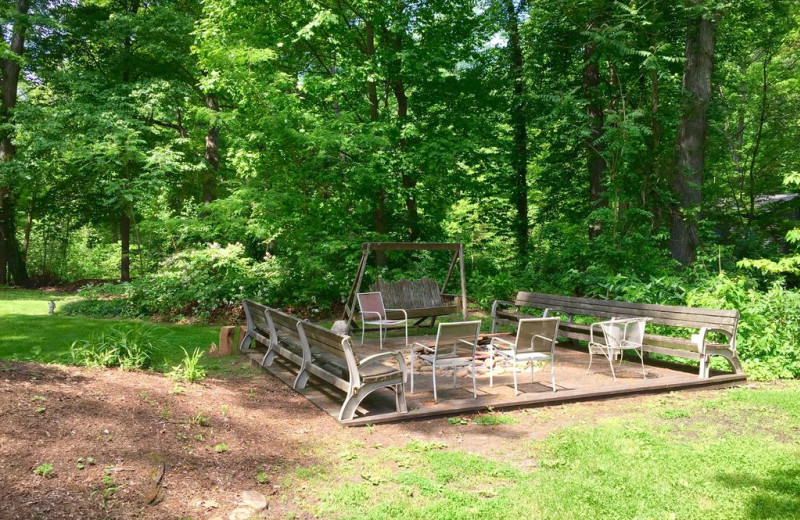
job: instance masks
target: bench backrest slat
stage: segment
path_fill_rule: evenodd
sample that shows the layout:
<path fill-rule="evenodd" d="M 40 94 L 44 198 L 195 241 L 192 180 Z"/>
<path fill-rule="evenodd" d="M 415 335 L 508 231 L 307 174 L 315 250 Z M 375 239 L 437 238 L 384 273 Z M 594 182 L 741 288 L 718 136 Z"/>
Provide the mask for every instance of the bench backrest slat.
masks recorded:
<path fill-rule="evenodd" d="M 275 332 L 281 340 L 288 340 L 292 343 L 300 344 L 300 338 L 297 329 L 298 318 L 273 308 L 268 308 L 270 318 L 275 329 Z"/>
<path fill-rule="evenodd" d="M 341 358 L 345 358 L 344 350 L 342 343 L 346 336 L 342 336 L 318 325 L 308 322 L 303 322 L 303 326 L 307 339 L 309 340 L 310 346 L 315 347 Z"/>
<path fill-rule="evenodd" d="M 243 300 L 243 306 L 247 322 L 247 328 L 253 330 L 259 325 L 266 327 L 266 319 L 265 312 L 267 307 L 257 302 L 247 299 Z"/>
<path fill-rule="evenodd" d="M 651 318 L 650 323 L 662 325 L 691 328 L 713 327 L 735 333 L 738 322 L 738 311 L 663 305 L 647 304 L 543 294 L 539 293 L 519 292 L 514 302 L 516 306 L 541 309 L 548 308 L 553 312 L 602 318 L 626 318 L 647 317 Z"/>
<path fill-rule="evenodd" d="M 443 301 L 437 282 L 427 277 L 423 277 L 419 280 L 408 280 L 404 279 L 393 282 L 379 280 L 370 286 L 370 290 L 380 292 L 383 296 L 386 308 L 419 309 L 444 306 Z"/>

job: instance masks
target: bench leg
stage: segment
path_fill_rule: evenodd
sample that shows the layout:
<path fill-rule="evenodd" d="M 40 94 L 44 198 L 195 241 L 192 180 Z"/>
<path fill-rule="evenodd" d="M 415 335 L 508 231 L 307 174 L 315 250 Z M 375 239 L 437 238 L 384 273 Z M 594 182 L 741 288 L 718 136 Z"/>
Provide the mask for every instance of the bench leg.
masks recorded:
<path fill-rule="evenodd" d="M 248 330 L 240 339 L 238 347 L 239 351 L 244 353 L 245 352 L 244 345 L 245 343 L 249 338 L 250 342 L 247 350 L 252 350 L 252 344 L 254 340 L 250 335 L 249 331 Z"/>
<path fill-rule="evenodd" d="M 274 360 L 276 354 L 273 348 L 270 347 L 269 349 L 262 360 L 262 366 L 271 366 Z"/>
<path fill-rule="evenodd" d="M 402 381 L 393 385 L 388 385 L 384 383 L 370 384 L 364 386 L 360 388 L 355 392 L 348 393 L 339 415 L 339 420 L 349 420 L 353 418 L 361 402 L 370 394 L 375 390 L 389 386 L 393 386 L 396 388 L 402 388 Z M 401 390 L 401 395 L 396 394 L 396 398 L 401 402 L 403 408 L 405 408 L 405 399 L 404 390 Z M 406 409 L 401 411 L 408 411 Z"/>
<path fill-rule="evenodd" d="M 295 389 L 304 389 L 310 377 L 310 373 L 305 367 L 301 367 L 300 371 L 296 377 L 293 387 Z"/>
<path fill-rule="evenodd" d="M 396 411 L 399 413 L 407 413 L 408 410 L 407 407 L 405 395 L 405 386 L 402 382 L 395 385 L 396 407 Z"/>

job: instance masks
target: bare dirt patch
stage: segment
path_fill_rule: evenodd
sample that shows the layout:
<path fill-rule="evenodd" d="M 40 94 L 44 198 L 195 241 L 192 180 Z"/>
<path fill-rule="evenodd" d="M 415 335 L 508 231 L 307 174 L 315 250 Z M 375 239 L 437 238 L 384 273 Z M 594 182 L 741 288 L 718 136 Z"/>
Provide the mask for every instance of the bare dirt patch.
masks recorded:
<path fill-rule="evenodd" d="M 519 446 L 521 441 L 540 439 L 566 424 L 584 423 L 637 410 L 648 397 L 513 412 L 515 424 L 487 427 L 475 425 L 472 415 L 466 425 L 452 425 L 447 418 L 350 429 L 341 427 L 325 413 L 271 375 L 249 368 L 247 359 L 220 360 L 227 367 L 222 376 L 176 389 L 175 383 L 159 374 L 113 370 L 97 370 L 28 363 L 0 362 L 0 500 L 3 519 L 121 518 L 174 519 L 227 518 L 242 501 L 242 492 L 252 489 L 266 496 L 270 505 L 259 515 L 265 518 L 312 517 L 284 486 L 298 469 L 326 464 L 354 440 L 369 445 L 401 445 L 413 440 L 445 443 L 452 448 L 506 460 L 525 454 L 509 452 L 507 446 Z M 536 462 L 520 460 L 522 467 Z"/>

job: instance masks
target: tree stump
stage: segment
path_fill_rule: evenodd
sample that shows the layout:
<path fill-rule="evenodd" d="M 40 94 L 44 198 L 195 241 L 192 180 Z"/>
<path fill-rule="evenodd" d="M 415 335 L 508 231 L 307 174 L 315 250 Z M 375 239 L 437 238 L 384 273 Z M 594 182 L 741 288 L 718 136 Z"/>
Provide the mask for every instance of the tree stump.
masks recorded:
<path fill-rule="evenodd" d="M 235 335 L 237 327 L 231 326 L 221 326 L 218 348 L 218 355 L 221 357 L 229 356 L 234 354 L 235 344 Z"/>

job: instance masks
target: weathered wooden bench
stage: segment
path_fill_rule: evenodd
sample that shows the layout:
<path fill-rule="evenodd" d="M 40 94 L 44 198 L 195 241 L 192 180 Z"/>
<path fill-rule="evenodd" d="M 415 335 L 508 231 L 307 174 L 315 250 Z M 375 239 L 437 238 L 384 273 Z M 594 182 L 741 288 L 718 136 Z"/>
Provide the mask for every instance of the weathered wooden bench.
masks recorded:
<path fill-rule="evenodd" d="M 267 307 L 257 302 L 247 299 L 243 300 L 243 307 L 246 319 L 246 332 L 240 337 L 238 347 L 240 351 L 244 353 L 253 350 L 253 341 L 268 346 L 270 341 L 269 336 L 269 329 L 266 318 L 265 311 Z M 247 342 L 247 348 L 244 347 Z"/>
<path fill-rule="evenodd" d="M 408 280 L 404 279 L 393 282 L 387 282 L 381 279 L 370 285 L 370 290 L 381 293 L 386 308 L 401 309 L 405 310 L 409 319 L 417 319 L 415 325 L 419 325 L 427 319 L 431 318 L 431 326 L 433 326 L 437 317 L 459 313 L 455 295 L 441 293 L 436 281 L 423 276 L 420 280 Z M 388 319 L 404 319 L 403 315 L 396 311 L 390 311 L 386 314 Z"/>
<path fill-rule="evenodd" d="M 344 392 L 346 396 L 339 414 L 339 421 L 352 419 L 363 399 L 376 390 L 387 387 L 395 391 L 396 409 L 400 414 L 407 411 L 404 387 L 406 376 L 405 360 L 402 353 L 398 351 L 381 353 L 359 360 L 353 351 L 350 337 L 337 334 L 325 328 L 300 319 L 276 309 L 266 308 L 265 313 L 269 325 L 271 342 L 262 364 L 270 366 L 278 354 L 300 367 L 293 385 L 295 389 L 304 389 L 311 374 Z M 398 368 L 383 363 L 390 360 L 397 361 Z"/>
<path fill-rule="evenodd" d="M 561 321 L 558 336 L 579 341 L 590 341 L 589 325 L 574 322 L 576 316 L 607 319 L 612 318 L 649 318 L 649 324 L 696 330 L 694 334 L 688 333 L 689 337 L 675 337 L 646 333 L 643 344 L 643 352 L 666 355 L 699 361 L 699 374 L 701 378 L 709 378 L 709 363 L 712 356 L 720 356 L 726 359 L 735 373 L 743 373 L 736 351 L 736 337 L 739 315 L 738 311 L 635 303 L 554 295 L 520 291 L 514 301 L 495 301 L 492 307 L 492 332 L 496 332 L 498 323 L 511 322 L 530 316 L 524 309 L 538 309 L 545 317 L 555 313 L 566 316 L 569 321 Z M 724 343 L 710 341 L 710 334 L 720 334 L 724 339 Z"/>

